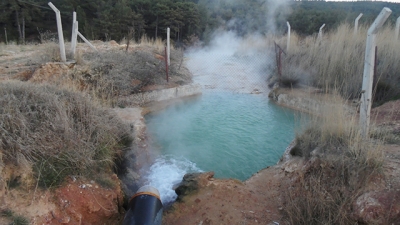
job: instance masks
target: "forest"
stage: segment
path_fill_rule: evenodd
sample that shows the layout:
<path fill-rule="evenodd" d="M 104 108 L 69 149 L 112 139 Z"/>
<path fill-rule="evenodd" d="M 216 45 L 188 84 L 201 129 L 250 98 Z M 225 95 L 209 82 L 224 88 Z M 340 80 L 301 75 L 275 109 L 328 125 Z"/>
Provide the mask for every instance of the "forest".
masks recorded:
<path fill-rule="evenodd" d="M 79 31 L 90 40 L 114 40 L 119 41 L 125 38 L 132 38 L 138 40 L 144 35 L 150 38 L 165 38 L 167 26 L 171 28 L 171 38 L 177 43 L 183 43 L 187 40 L 195 37 L 207 42 L 216 29 L 233 30 L 241 36 L 251 33 L 264 34 L 268 33 L 281 34 L 286 31 L 286 21 L 290 22 L 292 29 L 301 35 L 308 35 L 318 32 L 319 27 L 325 23 L 328 31 L 335 28 L 340 24 L 346 21 L 353 21 L 361 13 L 365 14 L 359 23 L 370 24 L 384 6 L 394 10 L 388 22 L 394 24 L 400 12 L 400 4 L 368 1 L 360 2 L 346 2 L 258 0 L 116 0 L 53 0 L 52 2 L 61 12 L 64 35 L 68 41 L 72 27 L 72 12 L 76 11 L 79 24 Z M 57 39 L 56 32 L 55 12 L 48 6 L 48 1 L 40 0 L 2 0 L 0 4 L 0 42 L 31 43 L 37 43 L 47 39 Z"/>

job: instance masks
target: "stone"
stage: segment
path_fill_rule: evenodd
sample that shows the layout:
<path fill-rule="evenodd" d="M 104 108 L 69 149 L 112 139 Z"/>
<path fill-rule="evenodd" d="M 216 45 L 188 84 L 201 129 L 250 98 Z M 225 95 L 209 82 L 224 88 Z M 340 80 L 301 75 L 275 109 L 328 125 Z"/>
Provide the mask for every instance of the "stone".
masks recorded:
<path fill-rule="evenodd" d="M 382 190 L 384 191 L 370 192 L 364 193 L 363 195 L 359 196 L 353 204 L 354 214 L 355 219 L 359 222 L 365 224 L 400 224 L 400 191 L 392 191 Z"/>
<path fill-rule="evenodd" d="M 184 198 L 183 197 L 191 194 L 197 191 L 200 187 L 205 185 L 213 178 L 214 174 L 214 172 L 207 172 L 205 173 L 191 173 L 185 174 L 182 181 L 179 185 L 175 190 L 175 191 L 178 196 L 177 200 L 180 201 Z"/>

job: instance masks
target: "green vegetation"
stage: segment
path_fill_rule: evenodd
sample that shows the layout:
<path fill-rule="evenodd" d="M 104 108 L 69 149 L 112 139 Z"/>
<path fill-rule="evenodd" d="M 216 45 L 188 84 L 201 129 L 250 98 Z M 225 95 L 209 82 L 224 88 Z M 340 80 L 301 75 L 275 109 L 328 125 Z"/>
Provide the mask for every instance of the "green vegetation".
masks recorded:
<path fill-rule="evenodd" d="M 112 171 L 115 159 L 122 156 L 123 143 L 127 144 L 126 140 L 129 135 L 129 127 L 121 123 L 117 117 L 108 111 L 96 106 L 86 95 L 46 85 L 38 85 L 16 81 L 0 82 L 0 141 L 4 163 L 10 163 L 17 164 L 26 163 L 33 168 L 34 175 L 37 179 L 40 186 L 45 187 L 55 186 L 61 183 L 67 175 L 80 175 L 94 177 L 103 173 L 108 173 Z"/>
<path fill-rule="evenodd" d="M 234 1 L 226 0 L 146 0 L 96 1 L 92 0 L 84 1 L 62 0 L 64 1 L 51 1 L 62 13 L 64 35 L 70 38 L 72 12 L 76 10 L 80 32 L 90 39 L 111 40 L 119 41 L 124 38 L 138 40 L 145 35 L 153 39 L 166 36 L 166 28 L 170 26 L 172 39 L 180 44 L 194 37 L 198 37 L 207 42 L 210 38 L 215 29 L 221 28 L 234 31 L 241 36 L 251 33 L 259 33 L 264 34 L 268 32 L 281 33 L 286 32 L 286 21 L 290 22 L 293 30 L 302 35 L 308 35 L 318 32 L 319 27 L 325 23 L 325 31 L 334 30 L 338 25 L 346 21 L 351 23 L 361 13 L 365 14 L 360 21 L 361 24 L 370 24 L 384 6 L 393 9 L 393 14 L 389 19 L 393 25 L 400 12 L 400 5 L 395 3 L 373 2 L 342 2 L 249 0 Z M 16 41 L 20 43 L 36 41 L 55 41 L 57 37 L 55 19 L 55 13 L 47 6 L 48 1 L 40 0 L 3 0 L 0 4 L 0 8 L 5 9 L 0 16 L 0 27 L 7 30 L 8 41 Z M 5 32 L 0 32 L 0 42 L 5 42 Z"/>
<path fill-rule="evenodd" d="M 341 24 L 346 22 L 353 24 L 357 16 L 361 13 L 363 13 L 363 17 L 359 21 L 360 25 L 368 25 L 372 23 L 383 7 L 389 7 L 393 12 L 389 18 L 388 23 L 393 25 L 398 17 L 400 16 L 400 4 L 395 3 L 381 2 L 356 1 L 350 2 L 335 2 L 313 1 L 296 1 L 292 3 L 293 12 L 288 16 L 287 20 L 290 22 L 292 29 L 301 35 L 310 35 L 318 32 L 323 23 L 327 24 L 323 31 L 333 31 Z M 285 27 L 285 24 L 280 24 L 284 27 Z"/>
<path fill-rule="evenodd" d="M 185 39 L 192 34 L 198 35 L 202 26 L 200 22 L 203 14 L 200 7 L 194 2 L 189 0 L 132 0 L 110 1 L 72 1 L 74 0 L 60 1 L 51 1 L 62 12 L 63 28 L 66 36 L 70 36 L 72 16 L 72 12 L 76 11 L 80 31 L 88 38 L 94 40 L 98 39 L 105 40 L 115 40 L 119 41 L 130 34 L 135 40 L 139 40 L 145 34 L 154 39 L 161 36 L 166 36 L 166 28 L 171 27 L 171 35 L 177 42 Z M 0 16 L 0 28 L 5 27 L 8 33 L 8 40 L 19 40 L 20 44 L 24 42 L 24 36 L 26 41 L 37 41 L 38 37 L 42 41 L 48 39 L 56 39 L 55 13 L 47 6 L 48 1 L 40 0 L 27 0 L 23 1 L 13 0 L 5 0 L 0 3 L 0 8 L 6 9 Z M 0 41 L 5 42 L 4 31 L 0 37 Z M 23 28 L 23 20 L 25 24 L 25 28 Z"/>

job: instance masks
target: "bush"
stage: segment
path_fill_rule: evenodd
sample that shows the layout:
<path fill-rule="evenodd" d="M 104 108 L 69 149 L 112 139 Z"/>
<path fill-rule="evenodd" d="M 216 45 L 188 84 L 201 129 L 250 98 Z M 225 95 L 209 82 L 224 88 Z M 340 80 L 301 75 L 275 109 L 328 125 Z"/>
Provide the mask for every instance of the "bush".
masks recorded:
<path fill-rule="evenodd" d="M 363 139 L 360 134 L 359 129 L 356 123 L 356 118 L 345 113 L 342 101 L 324 106 L 320 116 L 312 118 L 307 128 L 296 136 L 296 147 L 291 151 L 292 155 L 304 157 L 305 164 L 300 171 L 290 190 L 285 192 L 285 213 L 289 224 L 305 224 L 309 225 L 316 224 L 355 224 L 351 214 L 351 205 L 359 195 L 372 176 L 379 175 L 384 158 L 381 140 L 382 136 L 378 136 L 376 140 Z"/>
<path fill-rule="evenodd" d="M 288 224 L 310 225 L 331 224 L 345 225 L 350 224 L 357 224 L 351 214 L 351 205 L 357 198 L 371 175 L 378 173 L 371 167 L 355 165 L 352 159 L 345 157 L 338 157 L 330 157 L 318 158 L 308 161 L 304 169 L 300 173 L 293 186 L 288 190 L 284 191 L 285 213 Z"/>
<path fill-rule="evenodd" d="M 0 87 L 0 148 L 3 152 L 3 160 L 7 163 L 19 164 L 25 159 L 34 169 L 34 173 L 41 186 L 46 187 L 58 185 L 69 175 L 95 175 L 101 172 L 111 172 L 114 159 L 120 155 L 123 143 L 126 144 L 126 140 L 129 136 L 129 128 L 120 122 L 118 118 L 109 112 L 94 105 L 84 95 L 46 85 L 36 85 L 20 82 L 1 82 Z"/>
<path fill-rule="evenodd" d="M 87 74 L 85 82 L 93 86 L 97 86 L 96 82 L 101 80 L 105 89 L 99 92 L 113 91 L 108 95 L 125 96 L 141 92 L 141 88 L 142 88 L 148 85 L 161 84 L 166 84 L 165 75 L 165 62 L 157 59 L 155 57 L 152 53 L 144 51 L 126 52 L 118 50 L 114 50 L 97 56 L 97 53 L 87 54 L 83 56 L 84 59 L 91 62 L 91 74 Z"/>

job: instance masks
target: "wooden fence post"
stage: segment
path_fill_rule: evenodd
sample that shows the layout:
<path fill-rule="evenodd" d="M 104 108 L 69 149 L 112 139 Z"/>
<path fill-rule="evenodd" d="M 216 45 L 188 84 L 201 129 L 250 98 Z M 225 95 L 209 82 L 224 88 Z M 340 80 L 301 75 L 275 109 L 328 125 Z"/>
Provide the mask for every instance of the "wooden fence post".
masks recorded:
<path fill-rule="evenodd" d="M 392 12 L 388 7 L 384 7 L 374 22 L 368 30 L 366 44 L 365 56 L 364 65 L 363 80 L 362 87 L 361 96 L 360 117 L 359 122 L 361 130 L 361 134 L 363 138 L 368 138 L 369 134 L 370 114 L 372 101 L 372 95 L 374 68 L 374 58 L 376 42 L 376 35 L 378 31 L 382 26 Z"/>
<path fill-rule="evenodd" d="M 291 27 L 289 22 L 287 21 L 288 32 L 287 39 L 287 53 L 289 51 L 290 47 L 291 33 Z"/>
<path fill-rule="evenodd" d="M 358 32 L 358 26 L 360 18 L 364 15 L 361 13 L 360 13 L 358 17 L 355 19 L 354 34 L 355 36 Z"/>
<path fill-rule="evenodd" d="M 62 27 L 60 11 L 50 2 L 48 4 L 53 10 L 56 14 L 57 25 L 58 31 L 59 42 L 60 50 L 60 54 L 62 62 L 66 62 L 66 57 L 64 41 Z"/>

